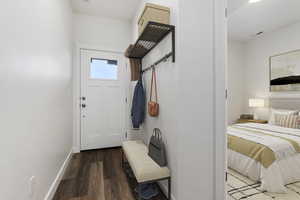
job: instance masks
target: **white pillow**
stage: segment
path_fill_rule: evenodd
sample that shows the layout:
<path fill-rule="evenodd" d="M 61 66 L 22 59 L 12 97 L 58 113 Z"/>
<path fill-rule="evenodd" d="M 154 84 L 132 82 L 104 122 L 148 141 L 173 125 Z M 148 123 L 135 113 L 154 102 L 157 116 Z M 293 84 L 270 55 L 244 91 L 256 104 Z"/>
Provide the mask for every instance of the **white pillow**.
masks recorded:
<path fill-rule="evenodd" d="M 277 114 L 282 115 L 298 115 L 299 113 L 299 111 L 297 110 L 290 110 L 278 109 L 274 109 L 272 108 L 270 112 L 269 124 L 275 125 L 275 116 L 276 114 L 279 115 Z"/>
<path fill-rule="evenodd" d="M 298 129 L 299 127 L 299 115 L 285 115 L 275 114 L 275 121 L 276 125 L 283 127 L 290 128 Z"/>

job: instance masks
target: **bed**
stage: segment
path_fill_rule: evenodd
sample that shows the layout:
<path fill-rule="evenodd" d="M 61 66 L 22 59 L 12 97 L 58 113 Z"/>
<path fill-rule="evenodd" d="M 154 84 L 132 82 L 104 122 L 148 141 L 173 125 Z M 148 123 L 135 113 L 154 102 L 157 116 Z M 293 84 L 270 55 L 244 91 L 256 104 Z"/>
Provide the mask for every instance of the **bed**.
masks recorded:
<path fill-rule="evenodd" d="M 227 161 L 228 167 L 255 181 L 261 181 L 261 189 L 270 192 L 281 193 L 285 193 L 286 189 L 285 185 L 300 181 L 300 129 L 292 128 L 287 128 L 270 124 L 249 123 L 235 124 L 228 127 L 227 132 L 228 146 Z"/>

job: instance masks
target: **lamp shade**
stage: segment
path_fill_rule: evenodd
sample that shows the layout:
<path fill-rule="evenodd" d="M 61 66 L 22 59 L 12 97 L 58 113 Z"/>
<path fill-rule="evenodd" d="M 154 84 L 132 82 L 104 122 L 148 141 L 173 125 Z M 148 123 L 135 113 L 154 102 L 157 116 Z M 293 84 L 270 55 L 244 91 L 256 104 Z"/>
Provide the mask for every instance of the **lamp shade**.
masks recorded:
<path fill-rule="evenodd" d="M 265 102 L 264 99 L 249 99 L 249 107 L 264 107 L 265 106 Z"/>

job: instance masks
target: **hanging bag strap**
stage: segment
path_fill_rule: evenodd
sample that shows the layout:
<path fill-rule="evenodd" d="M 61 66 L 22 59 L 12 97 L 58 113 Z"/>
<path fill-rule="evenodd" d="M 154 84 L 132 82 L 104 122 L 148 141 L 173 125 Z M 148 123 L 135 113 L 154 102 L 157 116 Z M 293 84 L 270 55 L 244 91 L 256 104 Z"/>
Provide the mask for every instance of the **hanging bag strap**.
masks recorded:
<path fill-rule="evenodd" d="M 154 134 L 157 139 L 161 141 L 162 139 L 162 135 L 160 129 L 156 128 L 154 130 Z"/>
<path fill-rule="evenodd" d="M 157 90 L 156 75 L 155 69 L 153 66 L 152 71 L 151 85 L 150 94 L 150 101 L 152 101 L 153 87 L 153 83 L 155 88 L 155 90 L 154 88 L 155 92 L 155 98 L 157 103 L 158 101 Z"/>

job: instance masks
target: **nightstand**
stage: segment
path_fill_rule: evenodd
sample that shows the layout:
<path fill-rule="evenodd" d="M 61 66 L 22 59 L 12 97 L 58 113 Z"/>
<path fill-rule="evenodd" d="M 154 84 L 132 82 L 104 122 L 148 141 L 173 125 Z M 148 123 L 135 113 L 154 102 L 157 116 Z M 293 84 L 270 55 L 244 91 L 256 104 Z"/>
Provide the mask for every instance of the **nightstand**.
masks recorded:
<path fill-rule="evenodd" d="M 259 123 L 264 124 L 268 123 L 268 120 L 261 120 L 247 119 L 239 119 L 235 122 L 238 123 Z"/>

